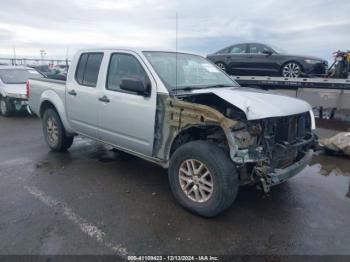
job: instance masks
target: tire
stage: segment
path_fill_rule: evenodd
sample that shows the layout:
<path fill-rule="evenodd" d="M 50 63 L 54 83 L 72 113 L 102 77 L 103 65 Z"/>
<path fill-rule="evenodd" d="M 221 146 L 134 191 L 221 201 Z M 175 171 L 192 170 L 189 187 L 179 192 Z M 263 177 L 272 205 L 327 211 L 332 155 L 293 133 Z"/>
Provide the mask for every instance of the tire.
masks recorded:
<path fill-rule="evenodd" d="M 0 97 L 0 114 L 3 116 L 7 117 L 11 116 L 14 112 L 14 108 L 13 105 L 10 100 L 6 98 Z"/>
<path fill-rule="evenodd" d="M 217 215 L 231 206 L 237 195 L 239 186 L 238 175 L 235 166 L 226 152 L 213 143 L 205 141 L 194 141 L 183 145 L 177 149 L 171 157 L 168 173 L 169 181 L 172 192 L 177 201 L 186 209 L 196 214 L 206 217 L 212 217 Z M 187 193 L 184 188 L 190 184 L 184 186 L 184 180 L 179 177 L 184 177 L 188 178 L 182 171 L 189 161 L 194 161 L 195 165 L 199 168 L 199 163 L 204 164 L 203 174 L 197 178 L 197 189 L 194 191 L 194 186 L 187 187 Z M 198 182 L 198 180 L 208 179 L 210 175 L 210 179 L 205 181 L 212 184 L 212 192 L 207 194 L 203 194 L 203 188 L 200 189 L 204 182 Z M 196 194 L 195 191 L 203 198 L 199 201 L 194 200 Z M 206 174 L 206 169 L 210 174 L 203 177 Z M 195 181 L 195 177 L 192 175 L 193 181 Z"/>
<path fill-rule="evenodd" d="M 281 71 L 281 76 L 284 77 L 294 78 L 299 77 L 302 75 L 302 68 L 300 64 L 296 62 L 290 61 L 292 62 L 288 62 L 283 65 L 282 64 Z"/>
<path fill-rule="evenodd" d="M 344 71 L 346 66 L 344 61 L 341 61 L 337 63 L 335 67 L 335 78 L 347 78 L 347 74 Z"/>
<path fill-rule="evenodd" d="M 48 145 L 52 151 L 59 152 L 63 152 L 70 148 L 73 142 L 74 138 L 73 136 L 67 136 L 65 133 L 64 127 L 58 114 L 54 109 L 50 108 L 44 112 L 42 120 L 42 124 L 45 140 Z"/>
<path fill-rule="evenodd" d="M 217 62 L 215 63 L 217 67 L 221 69 L 222 71 L 226 72 L 227 70 L 227 69 L 226 65 L 222 62 Z"/>

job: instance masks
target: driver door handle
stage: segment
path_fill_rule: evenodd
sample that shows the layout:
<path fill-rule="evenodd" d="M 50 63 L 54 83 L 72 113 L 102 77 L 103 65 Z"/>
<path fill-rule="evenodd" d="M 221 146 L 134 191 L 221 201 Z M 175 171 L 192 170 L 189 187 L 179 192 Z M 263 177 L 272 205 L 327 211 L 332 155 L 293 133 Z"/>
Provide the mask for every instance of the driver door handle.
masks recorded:
<path fill-rule="evenodd" d="M 109 103 L 110 101 L 107 96 L 102 96 L 104 97 L 100 97 L 99 100 L 100 101 L 105 103 Z"/>
<path fill-rule="evenodd" d="M 69 91 L 68 94 L 74 96 L 78 95 L 77 94 L 75 90 L 73 89 Z"/>

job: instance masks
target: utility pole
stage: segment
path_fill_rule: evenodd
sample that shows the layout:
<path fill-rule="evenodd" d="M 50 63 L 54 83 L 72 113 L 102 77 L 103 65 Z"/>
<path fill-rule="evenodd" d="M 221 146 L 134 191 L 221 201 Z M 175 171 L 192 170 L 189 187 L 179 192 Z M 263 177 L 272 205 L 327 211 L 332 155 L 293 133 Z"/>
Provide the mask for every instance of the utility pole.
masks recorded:
<path fill-rule="evenodd" d="M 17 65 L 16 58 L 16 49 L 17 48 L 13 47 L 13 60 L 12 64 L 15 65 Z"/>
<path fill-rule="evenodd" d="M 41 65 L 43 65 L 44 56 L 47 54 L 45 50 L 43 49 L 40 50 L 41 60 Z"/>

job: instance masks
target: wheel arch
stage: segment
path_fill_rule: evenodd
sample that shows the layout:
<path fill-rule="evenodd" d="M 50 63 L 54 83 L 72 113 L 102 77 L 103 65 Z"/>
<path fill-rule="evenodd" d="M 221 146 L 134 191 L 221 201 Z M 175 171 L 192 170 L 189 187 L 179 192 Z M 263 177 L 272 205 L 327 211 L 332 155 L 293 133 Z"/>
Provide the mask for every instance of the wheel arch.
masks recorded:
<path fill-rule="evenodd" d="M 51 108 L 55 110 L 58 114 L 60 118 L 67 133 L 74 134 L 74 130 L 71 127 L 68 121 L 66 114 L 66 110 L 64 102 L 63 102 L 61 97 L 55 92 L 51 90 L 46 90 L 42 95 L 40 100 L 41 100 L 39 108 L 39 117 L 42 118 L 44 113 L 46 109 Z"/>
<path fill-rule="evenodd" d="M 209 126 L 191 126 L 187 128 L 181 130 L 172 140 L 168 154 L 169 154 L 169 159 L 179 147 L 187 143 L 194 141 L 205 140 L 207 141 L 209 136 L 216 134 L 221 135 L 222 142 L 223 140 L 227 141 L 227 138 L 224 131 L 221 126 L 217 125 L 211 125 Z"/>
<path fill-rule="evenodd" d="M 39 117 L 42 118 L 44 114 L 45 111 L 50 108 L 54 110 L 58 113 L 58 112 L 55 106 L 52 102 L 48 100 L 44 100 L 41 104 L 40 106 L 39 113 Z"/>

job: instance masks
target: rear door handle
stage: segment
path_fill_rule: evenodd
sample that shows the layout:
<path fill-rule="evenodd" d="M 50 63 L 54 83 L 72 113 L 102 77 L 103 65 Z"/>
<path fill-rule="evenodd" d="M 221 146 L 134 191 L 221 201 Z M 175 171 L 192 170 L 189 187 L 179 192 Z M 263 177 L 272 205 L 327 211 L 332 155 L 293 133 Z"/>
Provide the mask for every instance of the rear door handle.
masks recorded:
<path fill-rule="evenodd" d="M 77 94 L 75 90 L 73 89 L 67 93 L 70 95 L 74 96 L 78 95 Z"/>
<path fill-rule="evenodd" d="M 100 97 L 99 100 L 100 101 L 105 103 L 109 103 L 110 101 L 107 96 L 102 96 L 104 97 Z"/>

